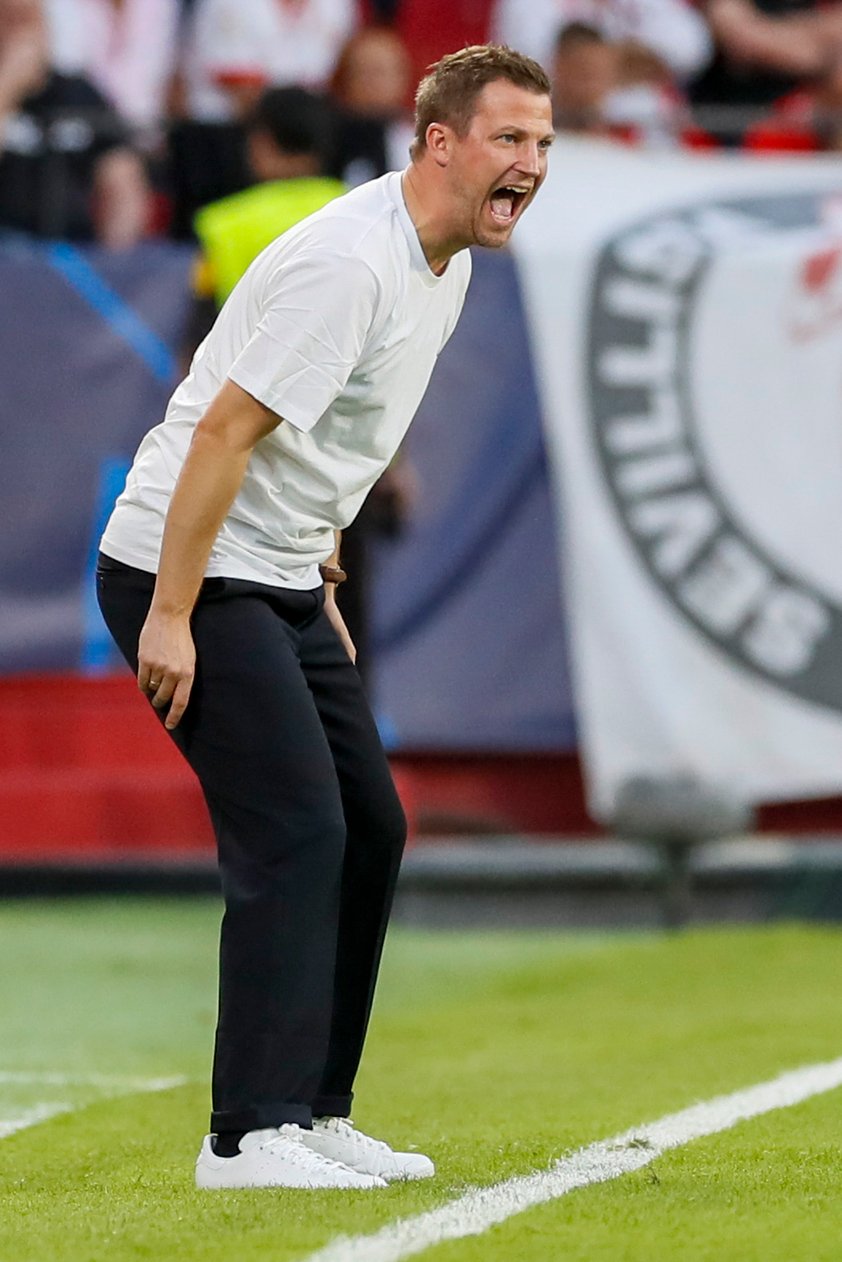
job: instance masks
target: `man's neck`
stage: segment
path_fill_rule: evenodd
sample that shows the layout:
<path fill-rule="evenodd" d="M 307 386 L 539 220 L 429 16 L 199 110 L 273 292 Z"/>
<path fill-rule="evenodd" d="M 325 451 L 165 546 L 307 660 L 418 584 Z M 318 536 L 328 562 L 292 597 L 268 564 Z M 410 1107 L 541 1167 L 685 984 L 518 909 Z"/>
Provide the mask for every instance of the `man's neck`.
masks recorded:
<path fill-rule="evenodd" d="M 466 246 L 467 242 L 455 239 L 443 223 L 441 214 L 437 213 L 434 194 L 426 187 L 416 163 L 411 163 L 402 174 L 402 191 L 407 210 L 413 222 L 430 269 L 436 275 L 443 274 L 451 258 Z"/>

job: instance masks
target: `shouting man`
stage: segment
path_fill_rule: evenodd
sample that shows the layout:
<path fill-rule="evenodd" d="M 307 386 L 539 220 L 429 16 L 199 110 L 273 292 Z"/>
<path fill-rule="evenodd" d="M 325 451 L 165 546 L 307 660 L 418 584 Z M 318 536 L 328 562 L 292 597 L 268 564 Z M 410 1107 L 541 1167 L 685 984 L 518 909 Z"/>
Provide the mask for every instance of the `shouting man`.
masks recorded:
<path fill-rule="evenodd" d="M 144 438 L 102 540 L 97 589 L 104 617 L 143 689 L 201 782 L 217 837 L 225 910 L 221 933 L 219 1013 L 213 1074 L 211 1131 L 198 1154 L 198 1187 L 377 1187 L 392 1179 L 429 1177 L 433 1162 L 419 1154 L 399 1153 L 353 1128 L 349 1114 L 405 832 L 403 814 L 353 660 L 354 649 L 335 603 L 335 584 L 342 581 L 337 539 L 399 447 L 462 308 L 470 274 L 469 246 L 503 247 L 545 177 L 552 128 L 548 79 L 538 64 L 504 47 L 478 45 L 442 58 L 419 86 L 411 164 L 340 197 L 284 234 L 261 253 L 232 292 L 159 425 Z"/>

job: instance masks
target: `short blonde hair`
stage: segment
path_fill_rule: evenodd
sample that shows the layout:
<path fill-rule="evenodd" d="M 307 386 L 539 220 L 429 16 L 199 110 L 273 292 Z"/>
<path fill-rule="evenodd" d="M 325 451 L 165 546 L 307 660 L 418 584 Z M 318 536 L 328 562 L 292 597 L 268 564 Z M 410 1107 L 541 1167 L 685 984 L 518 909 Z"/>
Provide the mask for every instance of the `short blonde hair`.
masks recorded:
<path fill-rule="evenodd" d="M 426 146 L 426 131 L 432 122 L 448 124 L 460 137 L 466 133 L 476 110 L 477 97 L 487 85 L 502 79 L 539 95 L 550 95 L 550 80 L 540 64 L 528 57 L 505 46 L 488 44 L 468 46 L 444 57 L 431 66 L 419 85 L 415 100 L 415 135 L 412 147 L 412 155 L 417 157 Z"/>

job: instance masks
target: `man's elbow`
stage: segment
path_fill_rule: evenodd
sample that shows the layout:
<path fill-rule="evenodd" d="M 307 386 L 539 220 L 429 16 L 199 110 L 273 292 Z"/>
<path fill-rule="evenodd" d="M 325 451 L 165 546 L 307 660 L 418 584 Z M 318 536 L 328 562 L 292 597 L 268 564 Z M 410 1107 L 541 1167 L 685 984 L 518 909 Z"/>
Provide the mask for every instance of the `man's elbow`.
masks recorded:
<path fill-rule="evenodd" d="M 250 452 L 258 442 L 272 432 L 282 422 L 279 416 L 231 380 L 226 380 L 196 426 L 194 439 L 206 440 L 233 453 Z"/>

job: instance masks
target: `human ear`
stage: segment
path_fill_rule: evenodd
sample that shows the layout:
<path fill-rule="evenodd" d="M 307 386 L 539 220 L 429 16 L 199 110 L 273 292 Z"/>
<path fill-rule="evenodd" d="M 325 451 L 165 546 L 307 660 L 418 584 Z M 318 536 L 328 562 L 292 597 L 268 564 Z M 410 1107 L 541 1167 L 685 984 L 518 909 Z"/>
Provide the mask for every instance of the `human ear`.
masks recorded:
<path fill-rule="evenodd" d="M 445 125 L 433 122 L 429 125 L 426 132 L 426 145 L 431 156 L 438 165 L 443 167 L 447 165 L 450 159 L 452 143 L 452 130 Z"/>

